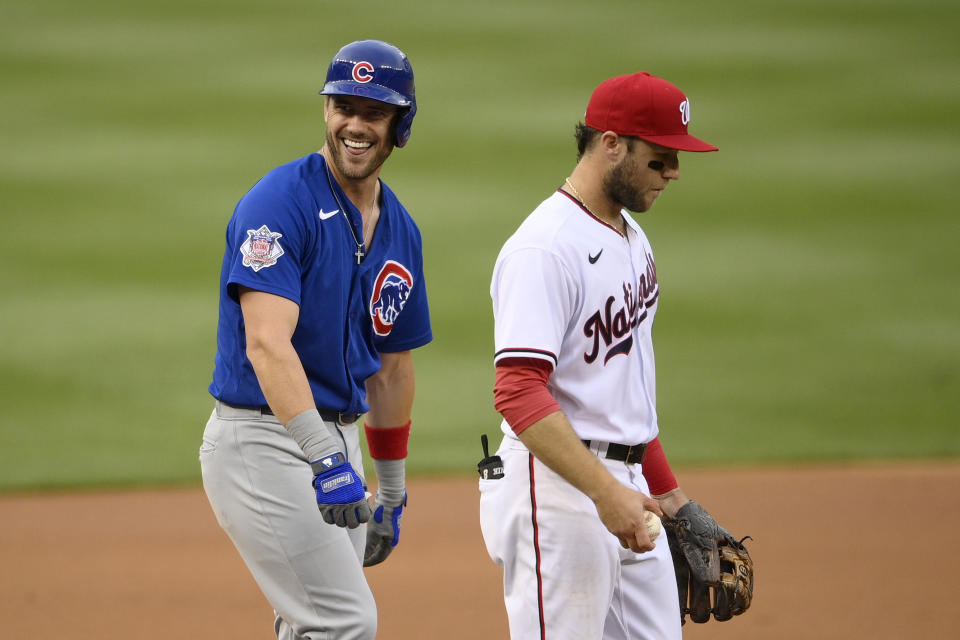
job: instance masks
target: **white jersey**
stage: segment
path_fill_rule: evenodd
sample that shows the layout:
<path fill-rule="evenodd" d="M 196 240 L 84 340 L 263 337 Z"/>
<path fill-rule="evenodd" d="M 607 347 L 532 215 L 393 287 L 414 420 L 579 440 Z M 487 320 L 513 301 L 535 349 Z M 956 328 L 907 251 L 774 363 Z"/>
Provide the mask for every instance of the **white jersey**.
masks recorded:
<path fill-rule="evenodd" d="M 581 438 L 634 445 L 651 441 L 658 434 L 652 325 L 657 308 L 659 290 L 653 253 L 646 235 L 629 214 L 623 211 L 627 232 L 625 236 L 590 213 L 568 194 L 559 190 L 539 205 L 502 247 L 494 269 L 491 290 L 495 323 L 495 361 L 514 357 L 535 358 L 549 362 L 553 369 L 547 386 Z M 506 435 L 516 437 L 505 420 L 501 426 Z"/>

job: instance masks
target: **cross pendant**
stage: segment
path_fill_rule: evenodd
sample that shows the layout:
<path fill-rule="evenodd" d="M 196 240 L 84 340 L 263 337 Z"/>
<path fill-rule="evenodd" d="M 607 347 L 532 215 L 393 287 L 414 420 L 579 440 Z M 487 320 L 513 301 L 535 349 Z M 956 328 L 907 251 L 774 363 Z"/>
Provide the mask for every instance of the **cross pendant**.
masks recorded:
<path fill-rule="evenodd" d="M 362 246 L 358 246 L 357 251 L 354 255 L 356 256 L 357 260 L 357 264 L 360 265 L 362 260 L 365 256 L 364 249 Z"/>

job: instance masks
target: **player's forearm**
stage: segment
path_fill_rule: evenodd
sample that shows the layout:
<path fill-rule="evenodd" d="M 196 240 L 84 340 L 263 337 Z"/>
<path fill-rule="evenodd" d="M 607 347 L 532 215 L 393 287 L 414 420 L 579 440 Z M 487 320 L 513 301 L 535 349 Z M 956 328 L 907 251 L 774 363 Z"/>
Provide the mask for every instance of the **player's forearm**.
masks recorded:
<path fill-rule="evenodd" d="M 239 298 L 245 326 L 246 355 L 253 368 L 264 396 L 279 421 L 285 424 L 292 418 L 306 411 L 316 408 L 311 389 L 299 356 L 292 345 L 291 339 L 298 322 L 299 306 L 289 299 L 240 286 Z"/>
<path fill-rule="evenodd" d="M 366 380 L 367 400 L 370 409 L 366 419 L 368 425 L 383 428 L 396 427 L 407 424 L 410 420 L 415 390 L 415 377 L 412 356 L 408 350 L 403 352 L 381 354 L 381 370 Z"/>
<path fill-rule="evenodd" d="M 565 415 L 560 410 L 550 414 L 523 430 L 518 436 L 527 448 L 541 461 L 571 484 L 596 502 L 609 493 L 611 488 L 619 485 L 618 481 L 611 475 L 599 460 L 584 445 L 573 429 Z"/>
<path fill-rule="evenodd" d="M 410 351 L 405 352 L 381 354 L 381 369 L 366 381 L 367 399 L 370 409 L 366 417 L 365 432 L 370 453 L 378 479 L 378 490 L 377 499 L 380 503 L 393 507 L 401 504 L 405 494 L 405 462 L 410 429 L 410 418 L 414 394 L 414 372 Z"/>
<path fill-rule="evenodd" d="M 289 341 L 251 339 L 248 332 L 247 355 L 256 373 L 262 390 L 276 417 L 301 448 L 308 462 L 314 465 L 314 474 L 319 473 L 315 463 L 342 449 L 339 442 L 329 432 L 317 410 L 302 364 Z"/>
<path fill-rule="evenodd" d="M 276 340 L 272 341 L 253 339 L 248 334 L 247 356 L 253 367 L 262 391 L 276 417 L 282 424 L 286 424 L 290 419 L 308 410 L 315 408 L 314 400 L 300 359 L 289 341 Z"/>

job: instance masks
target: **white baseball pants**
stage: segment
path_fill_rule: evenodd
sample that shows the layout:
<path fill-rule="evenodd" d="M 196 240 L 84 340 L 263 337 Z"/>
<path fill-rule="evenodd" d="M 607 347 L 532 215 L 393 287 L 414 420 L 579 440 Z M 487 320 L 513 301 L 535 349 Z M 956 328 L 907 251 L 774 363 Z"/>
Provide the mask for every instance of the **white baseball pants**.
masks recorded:
<path fill-rule="evenodd" d="M 603 526 L 591 500 L 531 455 L 518 439 L 505 437 L 497 453 L 503 459 L 505 476 L 501 479 L 479 479 L 481 528 L 489 555 L 504 571 L 504 598 L 512 640 L 679 640 L 682 636 L 676 581 L 666 534 L 657 539 L 655 550 L 640 555 L 620 546 L 618 539 Z M 639 465 L 603 460 L 609 471 L 624 484 L 650 495 Z"/>

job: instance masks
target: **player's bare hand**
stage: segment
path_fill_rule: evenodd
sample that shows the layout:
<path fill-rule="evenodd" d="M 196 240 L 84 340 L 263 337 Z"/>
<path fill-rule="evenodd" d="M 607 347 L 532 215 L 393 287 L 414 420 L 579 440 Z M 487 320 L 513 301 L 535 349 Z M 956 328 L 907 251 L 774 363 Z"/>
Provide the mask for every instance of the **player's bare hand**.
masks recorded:
<path fill-rule="evenodd" d="M 622 547 L 640 553 L 652 551 L 655 547 L 647 531 L 645 512 L 650 511 L 662 518 L 663 514 L 657 501 L 641 493 L 617 483 L 612 489 L 595 502 L 600 519 L 609 531 L 617 537 Z"/>

